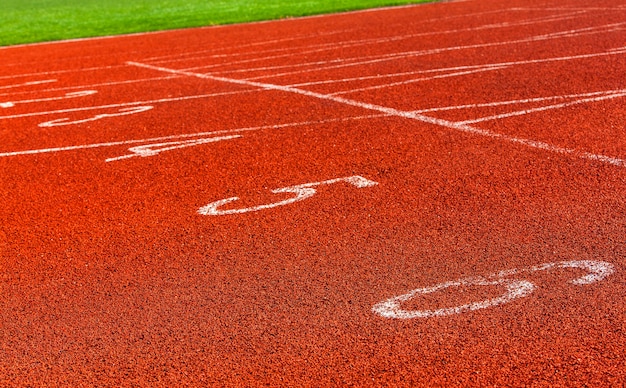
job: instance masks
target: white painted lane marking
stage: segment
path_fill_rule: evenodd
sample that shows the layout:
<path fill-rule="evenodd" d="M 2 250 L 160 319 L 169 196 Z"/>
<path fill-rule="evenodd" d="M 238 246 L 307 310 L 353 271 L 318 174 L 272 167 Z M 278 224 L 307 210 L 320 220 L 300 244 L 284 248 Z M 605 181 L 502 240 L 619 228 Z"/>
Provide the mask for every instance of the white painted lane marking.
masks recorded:
<path fill-rule="evenodd" d="M 42 123 L 39 124 L 39 127 L 52 127 L 59 126 L 74 125 L 100 120 L 106 118 L 111 118 L 115 117 L 135 114 L 147 111 L 153 109 L 153 106 L 141 106 L 137 107 L 125 108 L 120 109 L 115 113 L 109 113 L 96 115 L 92 117 L 80 120 L 68 121 L 71 119 L 67 118 L 58 119 Z"/>
<path fill-rule="evenodd" d="M 619 48 L 608 50 L 603 52 L 566 56 L 532 60 L 514 61 L 476 65 L 459 66 L 444 68 L 439 68 L 397 73 L 381 74 L 366 76 L 308 82 L 302 83 L 290 84 L 286 86 L 296 87 L 349 82 L 354 81 L 362 81 L 366 80 L 408 76 L 413 75 L 452 71 L 459 71 L 477 69 L 498 68 L 502 68 L 511 66 L 533 64 L 545 63 L 563 61 L 569 61 L 577 59 L 584 59 L 607 56 L 626 54 L 626 47 L 619 47 Z M 417 82 L 423 79 L 405 81 L 406 83 Z M 380 87 L 385 87 L 393 84 L 384 84 Z"/>
<path fill-rule="evenodd" d="M 521 8 L 522 10 L 537 11 L 569 11 L 573 10 L 596 11 L 611 11 L 609 12 L 618 11 L 626 11 L 626 7 L 622 6 L 618 6 L 614 7 L 557 7 L 535 8 L 529 7 Z"/>
<path fill-rule="evenodd" d="M 514 44 L 539 42 L 556 39 L 563 39 L 596 34 L 622 31 L 626 23 L 615 23 L 599 26 L 558 32 L 549 34 L 537 35 L 526 38 L 500 42 L 495 42 L 440 48 L 410 51 L 380 55 L 365 56 L 324 61 L 318 61 L 306 63 L 299 63 L 288 65 L 272 66 L 217 72 L 211 74 L 229 74 L 242 73 L 254 71 L 271 71 L 286 68 L 296 68 L 300 67 L 315 66 L 311 69 L 303 69 L 277 73 L 268 74 L 245 78 L 251 81 L 261 79 L 275 78 L 290 75 L 303 74 L 309 72 L 315 72 L 347 67 L 366 65 L 415 57 L 438 54 L 453 51 L 501 46 Z"/>
<path fill-rule="evenodd" d="M 314 44 L 303 46 L 296 46 L 290 45 L 286 47 L 275 48 L 255 51 L 243 51 L 242 48 L 288 42 L 298 40 L 316 38 L 323 36 L 341 34 L 346 34 L 355 30 L 351 29 L 349 30 L 333 31 L 324 33 L 293 38 L 286 38 L 235 46 L 236 47 L 223 47 L 206 50 L 195 51 L 178 54 L 174 54 L 163 56 L 143 58 L 142 61 L 154 64 L 163 64 L 169 61 L 180 61 L 189 59 L 210 58 L 223 58 L 248 55 L 255 55 L 298 50 L 324 47 L 337 45 L 339 43 L 330 43 Z M 489 14 L 523 10 L 520 8 L 505 9 L 450 16 L 419 21 L 415 24 L 439 23 L 444 20 L 454 19 L 467 17 L 482 16 Z M 219 54 L 203 57 L 198 55 L 226 50 L 236 50 L 227 54 Z M 363 42 L 370 39 L 346 41 L 343 42 Z M 408 27 L 403 24 L 402 27 L 406 29 Z M 190 58 L 186 56 L 196 56 Z M 380 38 L 370 38 L 373 39 L 382 39 Z M 380 11 L 380 8 L 375 9 Z"/>
<path fill-rule="evenodd" d="M 345 34 L 353 30 L 341 30 L 303 36 L 277 39 L 269 41 L 259 42 L 242 45 L 216 48 L 208 50 L 204 50 L 188 52 L 157 57 L 145 58 L 142 60 L 156 64 L 208 58 L 226 58 L 238 56 L 255 55 L 276 52 L 296 50 L 302 46 L 296 46 L 288 45 L 287 49 L 286 47 L 254 51 L 250 51 L 246 52 L 241 50 L 242 48 L 297 41 L 300 40 L 310 40 L 313 38 L 318 38 L 324 36 L 328 36 L 340 34 Z M 308 49 L 309 48 L 321 46 L 333 45 L 335 43 L 329 43 L 325 44 L 303 46 Z M 223 54 L 213 54 L 217 51 L 234 50 L 234 52 Z M 202 55 L 200 54 L 212 53 L 211 56 Z"/>
<path fill-rule="evenodd" d="M 332 50 L 363 46 L 371 47 L 375 44 L 388 43 L 420 37 L 438 35 L 473 32 L 498 28 L 507 28 L 526 25 L 567 20 L 580 17 L 587 13 L 584 11 L 575 11 L 567 14 L 529 19 L 516 22 L 509 22 L 489 24 L 476 27 L 442 31 L 433 31 L 411 34 L 386 37 L 344 41 L 340 42 L 297 47 L 298 51 L 293 52 L 296 48 L 281 49 L 278 51 L 293 51 L 288 53 L 261 57 L 257 57 L 241 60 L 189 68 L 186 70 L 197 70 L 201 69 L 205 70 L 213 68 L 237 65 L 248 63 L 261 62 L 281 58 L 288 58 Z M 209 59 L 219 57 L 228 57 L 231 55 L 212 55 L 210 56 L 202 56 L 182 58 L 152 62 L 150 63 L 157 64 L 204 59 Z M 264 52 L 260 52 L 256 54 L 261 54 Z"/>
<path fill-rule="evenodd" d="M 51 71 L 30 73 L 14 74 L 12 75 L 0 76 L 0 79 L 12 79 L 25 77 L 38 76 L 43 76 L 57 74 L 62 74 L 84 72 L 101 70 L 105 70 L 116 69 L 126 67 L 125 65 L 116 65 L 114 66 L 106 66 L 85 68 L 75 69 L 71 69 Z M 0 47 L 0 50 L 4 48 L 6 47 Z"/>
<path fill-rule="evenodd" d="M 157 155 L 162 152 L 210 143 L 215 142 L 234 139 L 243 137 L 240 135 L 235 135 L 231 136 L 227 136 L 207 138 L 196 139 L 181 141 L 155 143 L 132 147 L 127 150 L 131 152 L 131 154 L 113 158 L 106 159 L 105 161 L 108 162 L 118 161 L 135 157 L 148 157 Z"/>
<path fill-rule="evenodd" d="M 509 277 L 524 274 L 561 268 L 574 268 L 586 270 L 588 274 L 570 281 L 568 283 L 581 286 L 601 281 L 613 274 L 615 270 L 613 265 L 607 262 L 599 261 L 564 261 L 543 264 L 527 268 L 500 271 L 487 277 L 475 277 L 442 283 L 432 286 L 413 290 L 408 293 L 392 298 L 377 304 L 372 308 L 373 312 L 385 318 L 406 319 L 441 317 L 492 307 L 513 301 L 515 299 L 530 295 L 537 288 L 534 284 L 526 280 L 507 279 Z M 419 295 L 442 292 L 451 287 L 472 286 L 493 286 L 498 285 L 506 287 L 506 292 L 501 296 L 494 298 L 453 307 L 441 308 L 433 310 L 402 310 L 402 304 L 411 300 Z"/>
<path fill-rule="evenodd" d="M 219 208 L 226 204 L 239 200 L 239 197 L 233 197 L 220 200 L 211 203 L 199 209 L 198 213 L 202 215 L 209 215 L 216 216 L 223 215 L 240 214 L 269 209 L 298 202 L 311 197 L 317 193 L 314 187 L 322 185 L 328 185 L 340 182 L 346 182 L 358 188 L 362 188 L 371 187 L 377 185 L 378 183 L 359 176 L 350 176 L 352 177 L 338 178 L 320 182 L 316 182 L 304 184 L 271 190 L 271 192 L 276 194 L 285 193 L 294 193 L 295 197 L 288 198 L 277 202 L 240 209 L 220 210 Z"/>
<path fill-rule="evenodd" d="M 174 135 L 152 138 L 99 143 L 62 147 L 37 149 L 17 151 L 0 153 L 0 157 L 9 157 L 73 151 L 90 149 L 108 147 L 148 143 L 158 143 L 170 140 L 225 135 L 235 133 L 249 132 L 265 130 L 275 130 L 293 127 L 304 126 L 310 126 L 338 122 L 345 122 L 355 120 L 364 120 L 389 116 L 384 114 L 377 114 L 373 115 L 356 116 L 344 118 L 330 119 L 323 120 L 281 124 L 216 131 Z"/>
<path fill-rule="evenodd" d="M 21 118 L 66 113 L 117 108 L 131 107 L 140 105 L 144 105 L 173 102 L 178 102 L 190 100 L 224 96 L 229 95 L 243 94 L 258 91 L 258 89 L 252 90 L 244 90 L 200 95 L 196 95 L 177 97 L 159 99 L 142 101 L 94 106 L 63 109 L 50 111 L 34 112 L 29 113 L 3 116 L 0 116 L 0 120 Z"/>
<path fill-rule="evenodd" d="M 133 62 L 127 64 L 173 74 L 177 74 L 204 79 L 210 79 L 235 84 L 252 86 L 268 90 L 275 90 L 312 97 L 322 100 L 331 101 L 383 113 L 388 115 L 406 118 L 436 125 L 461 132 L 472 134 L 507 142 L 556 153 L 569 155 L 622 167 L 626 167 L 626 160 L 618 158 L 556 146 L 543 142 L 506 135 L 481 129 L 467 125 L 423 115 L 415 112 L 405 111 L 373 104 L 357 101 L 341 97 L 328 95 L 287 86 L 221 77 L 166 68 Z"/>
<path fill-rule="evenodd" d="M 92 95 L 98 92 L 94 90 L 84 90 L 86 91 L 71 92 L 67 93 L 63 96 L 44 98 L 25 100 L 14 101 L 0 102 L 0 108 L 8 108 L 13 107 L 18 104 L 36 103 L 43 102 L 56 101 L 75 98 L 87 96 Z"/>
<path fill-rule="evenodd" d="M 500 70 L 508 67 L 506 66 L 489 66 L 487 67 L 482 67 L 472 70 L 461 71 L 437 75 L 429 77 L 425 77 L 398 82 L 384 84 L 382 85 L 376 85 L 367 87 L 357 88 L 349 90 L 331 93 L 328 95 L 341 95 L 370 90 L 374 90 L 396 86 L 405 85 L 412 83 L 422 82 L 445 78 L 456 77 L 484 72 Z"/>
<path fill-rule="evenodd" d="M 156 81 L 173 79 L 180 78 L 180 76 L 165 76 L 163 77 L 157 77 L 140 79 L 108 82 L 91 84 L 84 85 L 80 85 L 61 87 L 42 89 L 36 91 L 37 93 L 69 90 L 90 88 L 106 86 L 111 86 L 129 84 L 135 83 Z M 33 94 L 35 91 L 24 91 L 5 93 L 1 93 L 0 96 L 14 95 L 25 94 Z"/>
<path fill-rule="evenodd" d="M 55 79 L 51 79 L 47 80 L 33 81 L 10 85 L 0 86 L 0 89 L 9 89 L 22 87 L 27 86 L 37 85 L 57 82 L 57 80 Z"/>
<path fill-rule="evenodd" d="M 620 90 L 611 90 L 585 93 L 564 95 L 557 95 L 553 96 L 532 98 L 484 103 L 471 104 L 440 107 L 430 108 L 413 111 L 413 113 L 423 113 L 455 110 L 472 109 L 486 107 L 492 107 L 508 105 L 517 105 L 549 101 L 560 100 L 589 97 L 604 96 L 626 92 L 625 88 Z"/>
<path fill-rule="evenodd" d="M 241 49 L 248 47 L 260 46 L 314 38 L 331 35 L 346 34 L 355 30 L 353 29 L 324 32 L 319 32 L 314 35 L 307 35 L 296 37 L 277 39 L 240 45 L 232 47 L 218 47 L 208 50 L 195 51 L 177 54 L 172 54 L 161 56 L 143 58 L 142 61 L 157 64 L 165 63 L 169 60 L 175 61 L 180 60 L 195 59 L 204 57 L 182 58 L 185 56 L 194 56 L 200 54 L 228 50 L 236 50 L 233 53 L 212 55 L 207 58 L 220 58 L 247 55 L 254 55 L 275 52 L 299 50 L 303 48 L 309 48 L 320 47 L 330 45 L 335 45 L 335 43 L 301 46 L 293 46 L 270 49 L 259 51 L 246 52 Z M 473 13 L 454 15 L 418 21 L 410 24 L 425 24 L 440 23 L 445 20 L 448 20 L 481 16 L 490 14 L 511 12 L 518 11 L 526 11 L 525 8 L 514 7 Z M 390 9 L 395 10 L 403 8 L 410 8 L 418 5 L 409 5 L 403 6 L 382 7 L 347 12 L 350 13 L 359 13 L 378 12 Z M 569 14 L 561 15 L 553 15 L 545 18 L 559 18 L 565 16 L 586 13 L 585 9 L 572 12 L 576 10 L 570 10 Z M 338 14 L 334 14 L 316 15 L 304 17 L 299 17 L 298 19 L 331 17 Z M 506 26 L 507 22 L 496 24 Z M 402 24 L 402 28 L 407 28 L 407 24 Z M 533 20 L 527 22 L 534 23 L 537 21 Z M 561 13 L 567 9 L 560 9 Z M 449 1 L 450 4 L 455 1 Z M 461 0 L 455 2 L 462 2 Z"/>
<path fill-rule="evenodd" d="M 182 31 L 174 29 L 175 30 L 165 30 L 148 32 L 132 33 L 125 34 L 83 38 L 78 38 L 55 41 L 21 44 L 9 46 L 0 46 L 0 50 L 6 50 L 15 48 L 30 47 L 46 45 L 51 45 L 71 43 L 87 41 L 121 38 L 168 33 L 175 31 Z M 305 16 L 298 17 L 298 19 L 304 19 L 331 18 L 336 15 L 383 12 L 389 10 L 394 11 L 399 9 L 419 7 L 424 4 L 408 4 L 410 5 L 391 6 L 369 9 L 341 12 L 330 14 L 325 14 Z M 258 24 L 267 24 L 274 23 L 289 22 L 294 19 L 289 18 L 284 19 L 277 19 L 273 20 L 252 22 L 246 23 L 251 25 Z M 197 27 L 195 29 L 200 30 L 219 29 L 229 27 L 229 25 L 213 25 L 215 26 Z M 469 1 L 470 0 L 451 0 L 446 3 L 453 3 Z M 461 18 L 463 15 L 459 15 Z"/>
<path fill-rule="evenodd" d="M 457 122 L 461 125 L 464 125 L 488 121 L 517 116 L 526 115 L 531 113 L 563 108 L 592 102 L 596 102 L 619 98 L 626 96 L 626 89 L 622 89 L 615 93 L 597 97 L 586 98 L 564 103 L 556 104 L 516 111 L 474 119 Z"/>

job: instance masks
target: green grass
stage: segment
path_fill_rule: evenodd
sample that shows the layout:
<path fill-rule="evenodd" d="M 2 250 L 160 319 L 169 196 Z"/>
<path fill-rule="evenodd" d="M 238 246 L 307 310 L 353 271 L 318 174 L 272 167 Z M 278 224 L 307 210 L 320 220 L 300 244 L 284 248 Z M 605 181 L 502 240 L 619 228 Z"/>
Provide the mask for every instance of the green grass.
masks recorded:
<path fill-rule="evenodd" d="M 424 2 L 428 0 L 230 0 L 0 0 L 0 46 L 65 39 L 191 27 L 265 20 L 385 6 Z"/>

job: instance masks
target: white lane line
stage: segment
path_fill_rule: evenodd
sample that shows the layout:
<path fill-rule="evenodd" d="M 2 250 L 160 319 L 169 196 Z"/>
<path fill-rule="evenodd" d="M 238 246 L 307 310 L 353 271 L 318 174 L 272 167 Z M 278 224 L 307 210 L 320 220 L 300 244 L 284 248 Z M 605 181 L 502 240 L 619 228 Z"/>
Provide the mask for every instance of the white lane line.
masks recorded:
<path fill-rule="evenodd" d="M 226 130 L 203 132 L 187 134 L 172 135 L 152 138 L 99 143 L 50 148 L 35 149 L 0 153 L 0 157 L 7 157 L 53 153 L 119 146 L 141 144 L 145 144 L 154 146 L 170 140 L 189 139 L 196 138 L 217 136 L 267 130 L 277 130 L 294 127 L 320 125 L 339 122 L 345 122 L 359 120 L 364 120 L 389 116 L 385 114 L 373 114 L 375 115 L 353 116 L 351 117 L 291 123 L 242 128 Z"/>
<path fill-rule="evenodd" d="M 542 8 L 533 8 L 530 7 L 526 8 L 520 8 L 524 10 L 535 11 L 569 11 L 573 10 L 592 11 L 610 11 L 608 12 L 617 11 L 626 11 L 626 7 L 562 7 L 558 8 L 554 7 Z"/>
<path fill-rule="evenodd" d="M 92 95 L 98 92 L 94 90 L 88 90 L 84 91 L 73 92 L 67 93 L 63 96 L 44 98 L 26 100 L 12 101 L 0 102 L 0 108 L 9 108 L 13 107 L 18 104 L 36 103 L 43 102 L 57 101 L 62 100 L 81 97 Z"/>
<path fill-rule="evenodd" d="M 99 87 L 108 86 L 112 86 L 146 82 L 174 79 L 180 78 L 180 76 L 174 76 L 156 77 L 131 80 L 109 82 L 99 83 L 84 85 L 80 85 L 61 87 L 54 88 L 42 89 L 35 91 L 25 91 L 5 93 L 0 93 L 0 96 L 6 96 L 10 95 L 12 96 L 22 94 L 27 94 L 49 92 L 70 90 L 79 89 Z"/>
<path fill-rule="evenodd" d="M 208 94 L 177 97 L 142 101 L 94 106 L 47 111 L 35 112 L 14 115 L 0 116 L 0 120 L 13 119 L 56 114 L 87 111 L 129 107 L 144 105 L 149 105 L 161 103 L 176 102 L 191 100 L 208 98 L 248 93 L 258 91 L 258 89 L 246 90 Z"/>
<path fill-rule="evenodd" d="M 23 83 L 10 85 L 0 86 L 0 89 L 9 89 L 22 87 L 27 86 L 37 85 L 57 82 L 57 80 L 55 79 L 47 79 L 49 80 L 44 80 L 25 82 Z"/>
<path fill-rule="evenodd" d="M 64 74 L 73 73 L 94 71 L 105 70 L 117 69 L 122 68 L 127 66 L 124 65 L 116 65 L 112 66 L 105 66 L 85 68 L 75 69 L 71 69 L 51 71 L 30 73 L 14 74 L 12 75 L 0 76 L 0 79 L 10 79 L 27 77 L 38 76 L 44 76 L 60 74 Z"/>
<path fill-rule="evenodd" d="M 292 42 L 300 40 L 311 40 L 309 39 L 348 33 L 353 30 L 342 30 L 319 33 L 312 35 L 308 35 L 297 37 L 284 38 L 246 44 L 236 46 L 222 47 L 218 47 L 213 49 L 181 53 L 164 56 L 147 58 L 142 61 L 153 63 L 164 63 L 181 61 L 202 58 L 224 58 L 236 56 L 251 55 L 273 52 L 293 50 L 298 47 L 289 46 L 289 48 L 270 49 L 258 51 L 246 52 L 242 52 L 241 49 L 249 47 L 253 47 L 281 43 Z M 216 54 L 208 56 L 198 56 L 199 54 L 212 53 L 227 50 L 233 50 L 236 52 L 225 54 Z"/>
<path fill-rule="evenodd" d="M 551 16 L 524 20 L 517 22 L 508 22 L 489 24 L 481 26 L 468 28 L 440 31 L 434 31 L 387 37 L 363 39 L 314 45 L 310 45 L 301 47 L 291 47 L 287 49 L 280 49 L 280 51 L 292 51 L 285 54 L 258 57 L 241 60 L 189 68 L 186 70 L 197 70 L 201 69 L 205 70 L 218 67 L 223 67 L 270 60 L 281 58 L 287 58 L 320 52 L 345 48 L 364 46 L 370 47 L 375 44 L 390 43 L 420 37 L 458 33 L 465 33 L 500 28 L 504 28 L 550 22 L 567 20 L 583 16 L 587 12 L 583 11 L 577 11 L 566 15 Z M 207 59 L 223 57 L 229 57 L 229 55 L 211 55 L 209 56 L 200 56 L 160 61 L 150 62 L 153 64 L 161 64 L 191 60 Z M 297 52 L 292 52 L 297 49 Z"/>
<path fill-rule="evenodd" d="M 237 51 L 232 53 L 212 55 L 205 58 L 219 58 L 249 55 L 255 55 L 267 53 L 298 50 L 302 47 L 293 46 L 270 49 L 260 51 L 242 52 L 243 48 L 275 44 L 305 39 L 317 38 L 321 36 L 325 36 L 343 34 L 354 31 L 353 29 L 345 30 L 325 32 L 293 38 L 286 38 L 270 40 L 235 46 L 223 47 L 218 47 L 208 50 L 202 50 L 178 54 L 174 54 L 144 58 L 141 60 L 144 62 L 150 62 L 154 64 L 166 63 L 168 59 L 174 61 L 190 59 L 182 56 L 193 56 L 205 53 L 213 53 L 217 51 L 232 50 Z M 429 19 L 412 23 L 410 25 L 420 24 L 439 23 L 445 20 L 482 16 L 490 14 L 514 11 L 525 11 L 525 9 L 516 7 L 503 9 L 442 17 Z M 414 4 L 412 5 L 385 7 L 381 7 L 356 11 L 350 11 L 345 13 L 360 13 L 384 11 L 391 9 L 413 8 L 420 4 Z M 299 17 L 298 19 L 331 17 L 334 15 L 340 15 L 343 13 L 335 13 L 333 14 L 316 15 L 305 17 Z M 303 47 L 308 48 L 316 47 L 318 45 L 309 45 Z M 402 28 L 407 28 L 407 24 L 402 24 Z M 573 15 L 578 12 L 572 12 Z M 332 42 L 330 45 L 336 44 Z M 554 15 L 556 17 L 561 15 Z"/>
<path fill-rule="evenodd" d="M 207 138 L 195 139 L 183 141 L 166 142 L 150 144 L 132 147 L 127 150 L 131 152 L 131 154 L 106 159 L 105 162 L 110 162 L 128 159 L 135 157 L 148 157 L 155 156 L 162 152 L 185 148 L 195 146 L 226 140 L 241 138 L 241 135 L 235 135 L 231 136 L 227 136 Z"/>
<path fill-rule="evenodd" d="M 596 102 L 619 98 L 626 96 L 626 89 L 622 89 L 615 93 L 597 97 L 586 98 L 568 102 L 533 108 L 511 112 L 479 118 L 457 122 L 457 124 L 462 125 L 472 124 L 482 122 L 494 120 L 511 117 L 526 115 L 531 113 L 563 108 L 577 105 L 585 103 Z"/>
<path fill-rule="evenodd" d="M 499 70 L 507 68 L 507 66 L 488 66 L 472 70 L 469 70 L 444 74 L 429 77 L 425 77 L 403 81 L 372 86 L 352 89 L 350 90 L 331 93 L 329 94 L 334 96 L 341 95 L 370 90 L 374 90 L 396 86 L 405 85 L 413 83 L 429 81 L 439 79 L 462 76 L 467 75 L 484 72 L 493 71 Z"/>
<path fill-rule="evenodd" d="M 450 121 L 431 117 L 416 113 L 353 100 L 309 91 L 291 87 L 265 83 L 221 77 L 195 73 L 155 66 L 134 62 L 128 62 L 129 65 L 136 66 L 172 74 L 186 75 L 192 77 L 260 88 L 267 90 L 275 90 L 292 93 L 361 108 L 386 114 L 415 120 L 436 125 L 461 132 L 478 135 L 506 142 L 523 145 L 527 147 L 539 149 L 555 153 L 571 155 L 590 160 L 597 161 L 621 167 L 626 167 L 626 160 L 593 153 L 583 152 L 573 149 L 555 146 L 548 143 L 501 134 Z"/>
<path fill-rule="evenodd" d="M 41 123 L 37 126 L 42 127 L 50 127 L 61 126 L 74 125 L 100 120 L 105 118 L 109 118 L 122 116 L 140 113 L 153 109 L 153 106 L 149 105 L 147 106 L 140 106 L 127 108 L 123 108 L 114 113 L 99 114 L 89 118 L 71 121 L 69 118 L 63 118 Z"/>
<path fill-rule="evenodd" d="M 314 66 L 312 69 L 302 69 L 278 73 L 268 74 L 245 78 L 250 81 L 294 75 L 340 68 L 366 65 L 422 56 L 438 54 L 453 51 L 501 46 L 514 44 L 539 42 L 556 39 L 563 39 L 589 35 L 613 32 L 622 30 L 626 23 L 615 23 L 596 27 L 585 28 L 554 33 L 534 36 L 526 38 L 500 42 L 494 42 L 459 46 L 403 52 L 371 56 L 365 56 L 325 61 L 320 61 L 288 65 L 272 66 L 220 72 L 215 72 L 211 74 L 229 74 L 242 73 L 256 71 L 271 71 L 286 68 L 297 68 L 301 67 Z"/>
<path fill-rule="evenodd" d="M 588 97 L 603 96 L 624 92 L 626 90 L 622 89 L 623 90 L 613 90 L 565 95 L 557 95 L 553 96 L 532 98 L 483 103 L 460 105 L 430 108 L 411 111 L 414 113 L 423 113 L 447 111 L 454 110 L 471 109 L 487 107 L 494 107 L 508 105 L 513 105 L 534 103 L 548 101 L 572 99 Z"/>
<path fill-rule="evenodd" d="M 471 65 L 432 69 L 395 73 L 337 79 L 291 84 L 286 86 L 295 87 L 341 83 L 356 81 L 361 81 L 375 79 L 399 77 L 440 72 L 468 70 L 486 68 L 499 68 L 520 65 L 545 63 L 563 61 L 568 61 L 576 59 L 583 59 L 623 54 L 626 53 L 626 46 L 603 52 L 566 56 L 532 60 L 514 61 L 476 65 Z M 379 85 L 382 87 L 389 84 Z M 412 82 L 411 79 L 405 82 Z"/>

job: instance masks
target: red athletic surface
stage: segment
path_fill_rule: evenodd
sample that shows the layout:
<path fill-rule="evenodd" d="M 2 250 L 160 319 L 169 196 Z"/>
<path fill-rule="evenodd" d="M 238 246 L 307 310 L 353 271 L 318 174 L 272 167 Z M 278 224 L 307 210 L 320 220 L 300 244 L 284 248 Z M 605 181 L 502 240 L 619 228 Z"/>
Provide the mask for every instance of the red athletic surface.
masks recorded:
<path fill-rule="evenodd" d="M 626 384 L 626 55 L 626 4 L 619 0 L 509 1 L 471 0 L 264 23 L 4 48 L 0 52 L 0 386 L 365 386 L 502 385 L 621 386 Z M 510 278 L 533 283 L 535 292 L 497 305 L 445 315 L 404 319 L 382 317 L 372 307 L 395 296 L 461 279 L 487 278 L 504 270 L 517 270 Z M 401 304 L 404 311 L 439 310 L 497 298 L 506 291 L 503 283 L 485 286 L 465 284 L 418 296 Z M 200 215 L 198 210 L 220 199 L 240 198 L 219 210 L 252 207 L 293 198 L 295 193 L 272 194 L 271 190 L 359 175 L 378 185 L 360 188 L 345 182 L 315 186 L 316 195 L 294 203 L 244 214 Z M 581 262 L 608 265 L 612 272 L 588 285 L 568 283 L 588 273 L 580 268 L 528 269 L 543 263 Z M 160 144 L 226 136 L 230 138 L 147 154 L 145 150 Z M 50 100 L 87 89 L 97 93 Z M 69 125 L 39 126 L 47 121 Z"/>

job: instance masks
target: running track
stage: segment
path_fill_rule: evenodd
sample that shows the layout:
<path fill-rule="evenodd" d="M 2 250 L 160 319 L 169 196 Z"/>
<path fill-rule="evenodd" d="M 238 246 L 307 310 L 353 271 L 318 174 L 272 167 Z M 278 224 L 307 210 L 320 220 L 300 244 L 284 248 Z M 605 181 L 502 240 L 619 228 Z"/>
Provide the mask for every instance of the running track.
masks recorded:
<path fill-rule="evenodd" d="M 136 386 L 515 385 L 618 386 L 626 384 L 626 55 L 626 4 L 622 1 L 532 1 L 470 0 L 253 24 L 0 48 L 0 386 Z"/>

